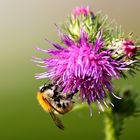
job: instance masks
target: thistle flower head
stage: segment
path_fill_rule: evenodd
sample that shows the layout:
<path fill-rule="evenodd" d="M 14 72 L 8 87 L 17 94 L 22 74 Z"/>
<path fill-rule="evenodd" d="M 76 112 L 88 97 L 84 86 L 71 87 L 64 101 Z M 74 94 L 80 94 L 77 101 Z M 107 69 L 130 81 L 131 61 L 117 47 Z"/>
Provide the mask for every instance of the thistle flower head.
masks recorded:
<path fill-rule="evenodd" d="M 37 74 L 36 77 L 37 79 L 46 78 L 50 78 L 54 83 L 58 84 L 63 94 L 69 94 L 73 93 L 78 90 L 81 98 L 84 102 L 85 99 L 89 105 L 93 102 L 97 102 L 102 110 L 102 104 L 107 105 L 105 101 L 108 94 L 111 94 L 118 98 L 113 92 L 112 79 L 118 79 L 122 77 L 126 77 L 124 71 L 128 70 L 129 73 L 133 75 L 140 66 L 139 60 L 140 58 L 140 49 L 135 45 L 133 41 L 129 39 L 125 39 L 123 32 L 121 32 L 120 28 L 113 29 L 109 24 L 106 16 L 102 18 L 99 13 L 94 15 L 89 6 L 87 7 L 78 7 L 73 10 L 72 14 L 69 18 L 67 22 L 63 24 L 63 29 L 64 33 L 59 31 L 62 41 L 62 45 L 48 41 L 48 42 L 56 48 L 52 49 L 45 50 L 38 48 L 36 50 L 43 51 L 51 56 L 48 58 L 38 58 L 34 57 L 36 62 L 41 63 L 41 67 L 43 67 L 47 70 L 43 73 Z"/>
<path fill-rule="evenodd" d="M 124 57 L 128 57 L 130 59 L 138 53 L 136 52 L 140 49 L 137 48 L 140 48 L 135 45 L 133 40 L 127 39 L 123 39 L 125 40 L 117 40 L 112 43 L 112 46 L 109 47 L 112 49 L 114 49 L 114 53 L 116 56 L 120 56 L 124 55 Z"/>
<path fill-rule="evenodd" d="M 100 105 L 100 101 L 104 102 L 108 92 L 113 94 L 113 90 L 111 82 L 112 79 L 119 79 L 121 76 L 121 71 L 126 70 L 124 69 L 128 66 L 125 62 L 113 59 L 110 50 L 104 50 L 104 40 L 103 42 L 101 31 L 98 35 L 95 43 L 90 43 L 88 40 L 89 38 L 87 33 L 83 30 L 81 30 L 80 39 L 76 42 L 70 39 L 67 35 L 61 34 L 63 42 L 66 46 L 67 47 L 63 47 L 58 44 L 54 43 L 50 43 L 57 49 L 43 50 L 41 51 L 43 51 L 50 54 L 52 58 L 42 59 L 41 60 L 41 57 L 39 62 L 44 64 L 44 66 L 47 70 L 47 72 L 40 74 L 39 74 L 35 77 L 39 79 L 41 78 L 45 78 L 49 77 L 49 78 L 53 79 L 53 81 L 60 85 L 60 88 L 63 88 L 63 93 L 70 93 L 73 91 L 78 90 L 82 99 L 82 100 L 86 100 L 89 105 L 91 102 L 95 102 L 97 101 Z"/>
<path fill-rule="evenodd" d="M 87 16 L 91 13 L 92 13 L 89 6 L 86 7 L 82 6 L 81 7 L 77 7 L 73 9 L 72 15 L 75 17 L 77 17 L 81 15 Z"/>
<path fill-rule="evenodd" d="M 126 56 L 131 57 L 135 55 L 136 53 L 137 47 L 135 46 L 133 41 L 131 40 L 124 40 L 122 43 L 122 49 L 123 49 Z"/>

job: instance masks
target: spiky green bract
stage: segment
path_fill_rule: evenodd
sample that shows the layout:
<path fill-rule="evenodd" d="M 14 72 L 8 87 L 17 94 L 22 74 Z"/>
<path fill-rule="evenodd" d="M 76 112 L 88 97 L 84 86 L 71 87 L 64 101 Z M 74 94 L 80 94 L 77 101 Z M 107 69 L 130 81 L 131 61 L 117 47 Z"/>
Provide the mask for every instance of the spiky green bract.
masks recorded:
<path fill-rule="evenodd" d="M 97 12 L 99 13 L 93 14 L 92 13 L 86 16 L 82 15 L 79 16 L 75 18 L 76 17 L 72 16 L 68 17 L 67 22 L 66 20 L 62 26 L 65 32 L 74 40 L 78 40 L 80 37 L 80 30 L 83 29 L 88 33 L 89 37 L 89 41 L 91 42 L 95 42 L 97 34 L 99 31 L 103 31 L 103 38 L 106 44 L 107 45 L 111 44 L 111 42 L 115 39 L 113 38 L 122 39 L 124 37 L 124 33 L 121 31 L 121 27 L 118 27 L 112 24 L 114 23 L 110 22 L 107 15 L 103 16 L 102 17 L 101 12 Z"/>
<path fill-rule="evenodd" d="M 130 117 L 136 117 L 140 115 L 140 96 L 139 94 L 134 92 L 130 90 L 126 90 L 122 92 L 123 93 L 118 92 L 118 95 L 122 96 L 122 99 L 120 100 L 118 100 L 112 96 L 111 95 L 111 100 L 114 105 L 115 106 L 106 111 L 105 116 L 105 130 L 106 140 L 119 140 L 119 138 L 123 131 L 124 127 L 124 120 Z"/>

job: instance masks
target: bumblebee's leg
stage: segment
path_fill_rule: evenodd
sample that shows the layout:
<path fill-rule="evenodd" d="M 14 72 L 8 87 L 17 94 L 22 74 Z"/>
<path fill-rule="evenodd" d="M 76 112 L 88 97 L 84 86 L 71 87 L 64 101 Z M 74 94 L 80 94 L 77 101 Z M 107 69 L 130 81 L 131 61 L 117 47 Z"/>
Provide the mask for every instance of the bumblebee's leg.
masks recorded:
<path fill-rule="evenodd" d="M 66 97 L 66 99 L 72 99 L 76 92 L 77 94 L 78 90 L 79 89 L 75 89 L 75 91 L 73 91 L 70 95 L 69 93 Z"/>

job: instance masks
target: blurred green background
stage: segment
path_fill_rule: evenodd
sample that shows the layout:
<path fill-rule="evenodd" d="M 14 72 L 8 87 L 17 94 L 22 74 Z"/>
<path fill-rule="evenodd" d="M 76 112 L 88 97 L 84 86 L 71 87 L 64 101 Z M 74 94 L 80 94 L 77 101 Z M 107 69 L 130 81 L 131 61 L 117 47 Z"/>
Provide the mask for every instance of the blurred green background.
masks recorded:
<path fill-rule="evenodd" d="M 64 123 L 66 128 L 64 132 L 56 128 L 49 115 L 42 110 L 36 99 L 36 93 L 40 85 L 45 82 L 45 79 L 39 80 L 35 80 L 34 73 L 41 71 L 39 67 L 38 69 L 31 61 L 31 57 L 34 55 L 38 56 L 43 55 L 33 50 L 37 46 L 44 48 L 52 47 L 43 40 L 46 37 L 53 41 L 59 40 L 57 34 L 54 24 L 58 24 L 65 20 L 67 16 L 75 6 L 90 5 L 95 12 L 101 10 L 104 14 L 108 14 L 110 18 L 115 20 L 119 25 L 120 23 L 126 33 L 134 32 L 136 36 L 140 36 L 140 27 L 139 29 L 140 21 L 139 14 L 140 0 L 135 0 L 131 1 L 125 0 L 119 0 L 115 1 L 111 0 L 58 0 L 60 1 L 52 0 L 0 0 L 0 84 L 0 140 L 30 140 L 32 139 L 37 140 L 50 139 L 52 140 L 57 139 L 66 140 L 73 139 L 71 140 L 82 139 L 87 139 L 104 140 L 104 123 L 103 116 L 98 114 L 95 110 L 92 118 L 89 117 L 89 109 L 85 108 L 81 110 L 74 111 L 61 118 Z M 126 121 L 124 134 L 121 136 L 121 140 L 136 140 L 140 139 L 140 135 L 139 131 L 140 127 L 140 117 L 135 119 L 130 119 Z M 139 83 L 140 81 L 140 73 L 138 73 L 135 78 L 130 78 L 127 80 L 115 81 L 116 88 L 124 88 L 128 86 L 133 87 L 138 93 L 140 89 Z"/>

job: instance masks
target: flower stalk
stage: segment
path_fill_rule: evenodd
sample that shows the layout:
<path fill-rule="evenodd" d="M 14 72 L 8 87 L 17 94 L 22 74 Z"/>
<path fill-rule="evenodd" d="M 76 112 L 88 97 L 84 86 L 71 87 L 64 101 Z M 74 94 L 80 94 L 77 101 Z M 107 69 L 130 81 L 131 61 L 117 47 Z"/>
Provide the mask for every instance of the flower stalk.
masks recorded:
<path fill-rule="evenodd" d="M 114 105 L 114 107 L 110 107 L 104 114 L 104 118 L 105 128 L 104 130 L 105 134 L 105 140 L 119 140 L 121 134 L 122 134 L 124 127 L 124 120 L 129 118 L 130 117 L 135 117 L 139 116 L 140 110 L 140 98 L 139 94 L 138 94 L 131 90 L 127 89 L 122 92 L 118 92 L 115 94 L 119 94 L 117 95 L 122 96 L 122 99 L 120 100 L 114 99 L 116 98 L 111 97 L 111 101 Z"/>
<path fill-rule="evenodd" d="M 104 116 L 105 130 L 104 129 L 105 135 L 105 140 L 119 140 L 120 133 L 122 129 L 123 123 L 123 119 L 120 117 L 122 116 L 120 116 L 116 114 L 117 115 L 112 115 L 112 111 L 110 109 Z"/>

